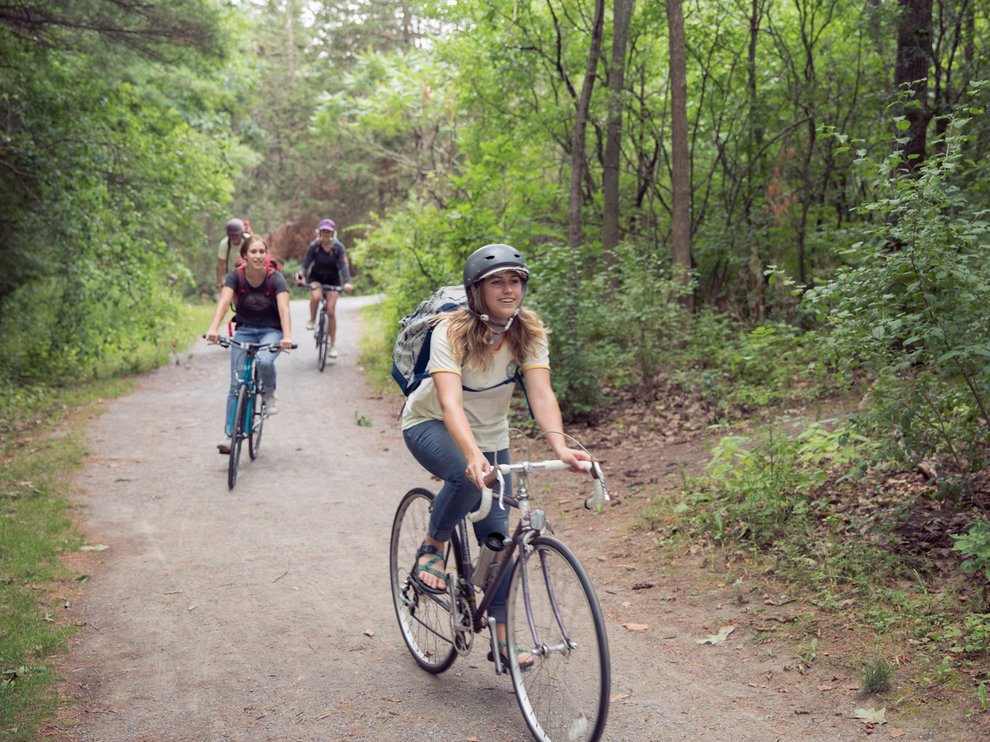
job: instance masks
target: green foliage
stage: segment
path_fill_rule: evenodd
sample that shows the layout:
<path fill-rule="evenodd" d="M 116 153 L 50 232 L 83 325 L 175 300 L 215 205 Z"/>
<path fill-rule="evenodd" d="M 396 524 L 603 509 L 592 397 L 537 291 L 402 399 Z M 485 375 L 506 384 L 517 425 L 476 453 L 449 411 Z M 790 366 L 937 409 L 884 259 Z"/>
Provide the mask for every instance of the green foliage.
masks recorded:
<path fill-rule="evenodd" d="M 832 281 L 808 293 L 807 301 L 823 318 L 829 331 L 821 336 L 822 347 L 839 369 L 848 370 L 861 366 L 872 372 L 874 409 L 865 418 L 874 430 L 887 435 L 891 450 L 908 461 L 928 457 L 950 457 L 957 471 L 963 473 L 982 468 L 990 425 L 988 409 L 990 385 L 990 345 L 984 334 L 973 330 L 990 324 L 990 276 L 986 259 L 987 229 L 984 205 L 969 200 L 957 181 L 963 162 L 963 129 L 968 120 L 959 117 L 949 122 L 943 151 L 926 161 L 916 174 L 904 172 L 895 156 L 874 163 L 863 157 L 860 163 L 873 172 L 872 188 L 877 198 L 862 208 L 875 221 L 862 240 L 846 251 L 851 265 L 840 270 Z"/>
<path fill-rule="evenodd" d="M 668 258 L 655 252 L 645 251 L 638 245 L 626 243 L 619 246 L 611 259 L 593 258 L 589 264 L 613 263 L 608 269 L 597 271 L 596 309 L 603 316 L 602 333 L 614 354 L 610 363 L 603 358 L 603 367 L 630 369 L 634 383 L 648 387 L 653 384 L 659 372 L 669 365 L 677 350 L 689 342 L 693 327 L 687 301 L 696 287 L 694 280 L 681 268 L 672 266 Z"/>
<path fill-rule="evenodd" d="M 817 506 L 810 493 L 827 479 L 833 467 L 841 469 L 862 458 L 866 439 L 829 420 L 812 423 L 796 434 L 788 434 L 785 418 L 769 426 L 755 436 L 726 436 L 715 447 L 700 490 L 714 501 L 695 516 L 696 523 L 719 541 L 744 541 L 759 549 L 771 547 L 781 549 L 787 540 L 803 544 L 811 532 Z"/>
<path fill-rule="evenodd" d="M 735 319 L 731 315 L 704 308 L 694 318 L 687 336 L 681 364 L 684 369 L 675 375 L 684 384 L 699 385 L 703 397 L 717 412 L 720 417 L 730 419 L 742 411 L 754 410 L 798 399 L 812 399 L 834 390 L 834 385 L 818 355 L 817 336 L 785 323 L 768 320 L 754 327 Z"/>
<path fill-rule="evenodd" d="M 0 530 L 0 711 L 0 735 L 5 739 L 34 739 L 34 733 L 54 704 L 47 687 L 54 681 L 50 657 L 64 647 L 71 632 L 62 621 L 50 619 L 60 614 L 61 606 L 57 598 L 38 591 L 37 586 L 66 579 L 68 572 L 58 557 L 64 550 L 77 548 L 81 540 L 73 527 L 62 492 L 65 481 L 85 455 L 79 436 L 56 438 L 39 438 L 43 441 L 14 451 L 5 445 L 3 472 L 0 476 L 0 517 L 5 525 Z"/>
<path fill-rule="evenodd" d="M 965 573 L 975 573 L 983 576 L 985 581 L 981 587 L 986 596 L 990 587 L 990 522 L 985 517 L 974 521 L 969 529 L 965 534 L 953 535 L 954 544 L 953 549 L 965 557 L 960 568 Z"/>
<path fill-rule="evenodd" d="M 164 332 L 176 319 L 175 297 L 191 291 L 196 284 L 188 265 L 195 265 L 202 246 L 201 218 L 216 211 L 231 194 L 222 156 L 229 138 L 216 130 L 221 116 L 203 109 L 218 102 L 205 84 L 181 86 L 193 68 L 205 78 L 222 74 L 204 62 L 218 59 L 217 49 L 206 45 L 166 71 L 113 45 L 113 54 L 74 37 L 58 48 L 40 47 L 0 29 L 0 53 L 6 71 L 0 86 L 0 111 L 4 125 L 3 160 L 7 166 L 0 173 L 0 198 L 5 205 L 0 221 L 5 237 L 5 270 L 0 278 L 0 331 L 12 349 L 0 361 L 0 379 L 7 383 L 47 383 L 74 376 L 91 376 L 106 365 L 109 358 L 125 355 Z M 190 0 L 153 16 L 174 25 L 220 22 L 214 8 Z M 169 36 L 161 28 L 150 30 L 148 37 L 157 54 L 191 40 L 193 36 Z M 121 43 L 113 28 L 126 28 L 135 18 L 105 19 L 109 43 Z M 206 25 L 196 29 L 209 37 L 220 29 Z"/>

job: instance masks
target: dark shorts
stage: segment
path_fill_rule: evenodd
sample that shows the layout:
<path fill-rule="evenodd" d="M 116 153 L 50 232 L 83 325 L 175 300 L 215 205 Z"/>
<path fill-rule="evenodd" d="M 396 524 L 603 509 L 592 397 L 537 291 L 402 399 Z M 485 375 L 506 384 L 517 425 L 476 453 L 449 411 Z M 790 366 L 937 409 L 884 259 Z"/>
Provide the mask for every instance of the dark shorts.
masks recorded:
<path fill-rule="evenodd" d="M 337 286 L 341 285 L 339 280 L 339 276 L 331 276 L 315 274 L 312 274 L 309 279 L 310 284 L 316 282 L 325 285 L 332 285 Z"/>

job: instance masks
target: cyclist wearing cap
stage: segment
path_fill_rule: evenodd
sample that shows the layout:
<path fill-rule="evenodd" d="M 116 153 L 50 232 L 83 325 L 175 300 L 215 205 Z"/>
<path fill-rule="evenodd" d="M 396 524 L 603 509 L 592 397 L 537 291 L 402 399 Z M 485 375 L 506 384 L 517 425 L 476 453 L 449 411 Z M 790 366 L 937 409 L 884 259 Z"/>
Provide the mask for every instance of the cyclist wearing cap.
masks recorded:
<path fill-rule="evenodd" d="M 510 463 L 508 413 L 517 371 L 522 373 L 529 404 L 555 455 L 577 471 L 578 461 L 591 458 L 584 452 L 569 447 L 564 433 L 561 413 L 551 385 L 547 333 L 537 314 L 521 306 L 530 274 L 521 254 L 509 245 L 491 244 L 476 250 L 466 261 L 463 274 L 468 306 L 443 316 L 432 333 L 428 370 L 430 375 L 407 399 L 401 422 L 405 444 L 420 464 L 444 483 L 432 505 L 429 526 L 412 571 L 413 578 L 424 591 L 438 593 L 446 591 L 444 547 L 457 523 L 480 504 L 481 488 L 494 463 Z M 504 579 L 497 589 L 489 611 L 496 621 L 496 634 L 504 664 L 508 664 L 505 623 L 508 580 Z M 489 515 L 473 526 L 479 542 L 494 532 L 508 538 L 508 511 L 493 506 Z M 515 647 L 520 666 L 527 669 L 534 661 L 528 651 Z M 511 493 L 511 482 L 506 481 L 506 492 Z"/>
<path fill-rule="evenodd" d="M 220 241 L 218 249 L 218 257 L 216 269 L 216 285 L 218 289 L 222 287 L 224 279 L 232 268 L 231 259 L 232 254 L 235 260 L 241 252 L 245 236 L 250 234 L 246 221 L 238 218 L 231 218 L 226 225 L 226 237 Z"/>
<path fill-rule="evenodd" d="M 301 272 L 296 275 L 297 285 L 309 284 L 311 288 L 310 318 L 306 326 L 308 330 L 313 330 L 315 326 L 316 314 L 322 294 L 322 285 L 342 286 L 343 290 L 348 292 L 352 290 L 348 261 L 345 246 L 336 237 L 336 225 L 332 219 L 323 219 L 319 224 L 317 238 L 308 246 Z M 326 306 L 330 347 L 327 354 L 331 357 L 337 357 L 338 353 L 335 347 L 336 332 L 337 328 L 335 310 L 338 297 L 337 292 L 328 292 Z"/>

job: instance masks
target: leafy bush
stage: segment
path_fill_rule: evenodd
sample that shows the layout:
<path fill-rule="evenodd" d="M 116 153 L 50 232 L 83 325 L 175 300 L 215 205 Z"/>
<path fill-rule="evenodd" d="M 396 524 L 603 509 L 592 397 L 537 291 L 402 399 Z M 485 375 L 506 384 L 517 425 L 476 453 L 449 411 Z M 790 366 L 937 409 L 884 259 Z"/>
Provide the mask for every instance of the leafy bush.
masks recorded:
<path fill-rule="evenodd" d="M 986 459 L 986 444 L 990 430 L 990 341 L 980 329 L 990 326 L 990 266 L 985 259 L 988 227 L 983 202 L 971 202 L 957 182 L 966 118 L 950 120 L 942 152 L 930 158 L 914 173 L 905 172 L 895 155 L 878 163 L 861 158 L 859 164 L 871 172 L 876 199 L 862 208 L 874 221 L 862 240 L 846 251 L 850 265 L 840 270 L 832 281 L 808 292 L 807 303 L 818 311 L 830 332 L 822 335 L 822 348 L 840 369 L 866 368 L 872 375 L 873 410 L 863 419 L 888 442 L 891 453 L 908 461 L 934 457 L 950 459 L 959 473 L 981 469 Z"/>
<path fill-rule="evenodd" d="M 768 320 L 755 327 L 750 327 L 729 315 L 710 309 L 703 309 L 694 317 L 685 338 L 685 346 L 676 361 L 679 371 L 676 376 L 683 384 L 698 388 L 706 402 L 712 406 L 721 419 L 733 418 L 740 410 L 747 411 L 800 398 L 804 400 L 815 399 L 834 390 L 834 383 L 819 357 L 816 335 L 784 323 Z"/>
<path fill-rule="evenodd" d="M 781 546 L 784 538 L 802 541 L 812 529 L 815 504 L 809 494 L 813 488 L 825 482 L 833 468 L 841 469 L 862 458 L 866 440 L 831 421 L 814 422 L 795 435 L 785 431 L 787 420 L 779 420 L 752 436 L 725 436 L 715 447 L 704 478 L 695 483 L 699 490 L 714 501 L 695 517 L 696 524 L 719 541 L 743 541 L 759 548 Z"/>
<path fill-rule="evenodd" d="M 984 517 L 975 521 L 965 534 L 953 535 L 954 544 L 953 548 L 965 557 L 960 567 L 961 571 L 965 573 L 976 573 L 984 578 L 981 584 L 981 590 L 985 598 L 990 592 L 990 523 Z"/>

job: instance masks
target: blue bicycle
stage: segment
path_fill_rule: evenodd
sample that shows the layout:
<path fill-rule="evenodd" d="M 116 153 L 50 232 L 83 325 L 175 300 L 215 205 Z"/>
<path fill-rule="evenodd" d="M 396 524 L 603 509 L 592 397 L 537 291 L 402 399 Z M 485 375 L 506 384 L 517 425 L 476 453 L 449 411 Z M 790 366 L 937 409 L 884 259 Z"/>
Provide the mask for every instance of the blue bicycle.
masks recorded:
<path fill-rule="evenodd" d="M 245 350 L 244 362 L 242 367 L 236 404 L 227 426 L 230 431 L 228 473 L 228 488 L 233 489 L 236 484 L 242 444 L 246 439 L 251 460 L 256 459 L 260 451 L 264 424 L 269 416 L 264 393 L 265 391 L 255 359 L 256 355 L 262 350 L 280 351 L 279 343 L 265 344 L 243 342 L 229 337 L 220 336 L 217 340 L 218 345 L 227 348 L 235 346 Z M 292 348 L 299 347 L 293 343 Z"/>

